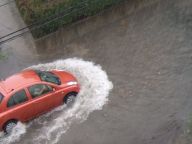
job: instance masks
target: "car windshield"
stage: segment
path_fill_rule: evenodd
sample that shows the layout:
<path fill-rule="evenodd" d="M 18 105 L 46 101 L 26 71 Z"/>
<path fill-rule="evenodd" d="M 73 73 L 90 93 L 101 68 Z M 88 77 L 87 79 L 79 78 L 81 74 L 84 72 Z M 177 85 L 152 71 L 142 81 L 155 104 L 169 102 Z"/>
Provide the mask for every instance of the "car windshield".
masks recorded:
<path fill-rule="evenodd" d="M 59 78 L 53 73 L 52 72 L 44 71 L 37 70 L 36 72 L 42 81 L 44 81 L 52 83 L 59 85 L 61 84 L 61 82 Z"/>
<path fill-rule="evenodd" d="M 0 93 L 0 105 L 2 101 L 3 100 L 4 96 Z"/>

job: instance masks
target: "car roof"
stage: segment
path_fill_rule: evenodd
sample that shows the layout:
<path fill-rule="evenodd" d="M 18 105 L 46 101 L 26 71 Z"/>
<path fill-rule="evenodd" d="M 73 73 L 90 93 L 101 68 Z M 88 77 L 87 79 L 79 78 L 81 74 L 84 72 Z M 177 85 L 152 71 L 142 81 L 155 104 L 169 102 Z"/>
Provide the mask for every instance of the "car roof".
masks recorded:
<path fill-rule="evenodd" d="M 36 82 L 40 82 L 41 80 L 37 74 L 36 74 L 35 70 L 25 70 L 21 72 L 11 76 L 2 81 L 0 81 L 0 91 L 2 91 L 2 93 L 9 93 L 19 88 L 21 88 L 28 84 L 30 84 Z"/>

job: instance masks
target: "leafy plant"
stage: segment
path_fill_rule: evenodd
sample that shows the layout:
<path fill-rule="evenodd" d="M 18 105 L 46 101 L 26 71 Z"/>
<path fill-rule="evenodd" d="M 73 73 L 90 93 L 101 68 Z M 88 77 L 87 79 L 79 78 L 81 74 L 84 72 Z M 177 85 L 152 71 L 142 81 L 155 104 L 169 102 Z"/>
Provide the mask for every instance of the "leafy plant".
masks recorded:
<path fill-rule="evenodd" d="M 120 2 L 124 0 L 16 0 L 17 4 L 17 5 L 24 20 L 28 25 L 35 24 L 33 23 L 39 22 L 36 27 L 31 29 L 32 34 L 35 38 L 39 38 L 45 35 L 55 31 L 60 27 L 67 24 L 77 21 L 86 17 L 94 15 L 104 9 L 112 5 L 118 4 Z"/>

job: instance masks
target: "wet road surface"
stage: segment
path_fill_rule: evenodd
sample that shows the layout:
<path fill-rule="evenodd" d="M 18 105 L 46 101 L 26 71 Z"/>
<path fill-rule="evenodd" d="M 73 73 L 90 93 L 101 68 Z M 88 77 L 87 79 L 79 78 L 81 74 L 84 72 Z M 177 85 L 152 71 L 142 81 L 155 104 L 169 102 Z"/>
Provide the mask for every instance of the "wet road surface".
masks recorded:
<path fill-rule="evenodd" d="M 73 124 L 70 128 L 60 139 L 59 144 L 67 143 L 70 144 L 78 143 L 91 144 L 155 144 L 185 144 L 187 143 L 183 137 L 184 130 L 192 108 L 192 99 L 191 95 L 192 91 L 192 44 L 191 40 L 192 36 L 192 2 L 188 0 L 157 0 L 152 2 L 148 1 L 138 4 L 138 2 L 127 2 L 116 8 L 112 9 L 88 20 L 97 23 L 104 23 L 101 26 L 81 35 L 66 43 L 62 43 L 58 40 L 66 34 L 59 32 L 50 37 L 55 41 L 55 45 L 49 45 L 50 48 L 39 46 L 34 46 L 30 35 L 26 37 L 15 40 L 3 46 L 3 52 L 8 52 L 8 58 L 0 62 L 1 77 L 7 76 L 21 69 L 36 63 L 46 62 L 50 62 L 57 59 L 65 59 L 71 57 L 79 57 L 100 64 L 107 73 L 114 86 L 113 90 L 109 97 L 109 102 L 102 110 L 91 113 L 87 120 L 80 124 Z M 109 13 L 119 15 L 117 20 L 105 24 L 105 21 L 99 21 L 104 19 L 107 21 L 109 17 Z M 28 136 L 27 134 L 19 143 L 24 143 Z M 81 25 L 87 25 L 84 20 Z M 34 49 L 30 50 L 31 46 Z"/>

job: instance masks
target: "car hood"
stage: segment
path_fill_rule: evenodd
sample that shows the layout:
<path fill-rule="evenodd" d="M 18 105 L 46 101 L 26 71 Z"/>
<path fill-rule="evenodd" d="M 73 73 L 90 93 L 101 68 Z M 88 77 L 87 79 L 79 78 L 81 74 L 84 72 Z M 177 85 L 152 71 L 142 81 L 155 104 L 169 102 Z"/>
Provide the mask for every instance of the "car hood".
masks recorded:
<path fill-rule="evenodd" d="M 61 82 L 61 84 L 64 84 L 71 81 L 77 81 L 75 77 L 71 74 L 65 71 L 54 70 L 52 71 L 51 72 L 58 76 Z"/>

